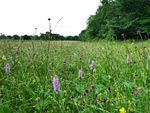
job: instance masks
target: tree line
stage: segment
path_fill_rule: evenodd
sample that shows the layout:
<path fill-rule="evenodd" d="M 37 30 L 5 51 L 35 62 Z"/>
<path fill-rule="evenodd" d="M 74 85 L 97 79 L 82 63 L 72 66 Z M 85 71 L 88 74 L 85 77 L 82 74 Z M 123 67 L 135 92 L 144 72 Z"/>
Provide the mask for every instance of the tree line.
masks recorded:
<path fill-rule="evenodd" d="M 102 5 L 99 6 L 95 14 L 90 16 L 87 21 L 87 27 L 84 31 L 83 29 L 79 35 L 79 39 L 84 41 L 89 40 L 110 39 L 108 40 L 123 39 L 136 39 L 140 38 L 139 33 L 143 36 L 142 37 L 146 39 L 149 38 L 150 28 L 150 0 L 100 0 L 100 1 Z M 138 35 L 137 33 L 138 30 Z"/>
<path fill-rule="evenodd" d="M 47 33 L 42 33 L 38 36 L 39 35 L 21 35 L 23 36 L 15 35 L 11 36 L 11 35 L 6 36 L 5 34 L 1 34 L 0 37 L 0 39 L 8 39 L 21 40 L 19 39 L 28 40 L 79 40 L 78 36 L 64 36 L 57 34 L 50 33 L 52 34 L 49 33 L 50 32 L 45 32 Z M 50 38 L 49 35 L 49 34 L 50 34 Z"/>

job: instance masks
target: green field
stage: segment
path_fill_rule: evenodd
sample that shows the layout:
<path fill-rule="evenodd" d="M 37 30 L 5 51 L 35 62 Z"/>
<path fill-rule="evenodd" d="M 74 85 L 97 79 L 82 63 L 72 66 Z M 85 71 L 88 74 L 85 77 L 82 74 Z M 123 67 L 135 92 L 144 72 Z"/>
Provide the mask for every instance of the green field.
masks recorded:
<path fill-rule="evenodd" d="M 62 113 L 99 113 L 123 113 L 127 112 L 142 113 L 150 113 L 150 40 L 143 42 L 125 41 L 118 42 L 112 41 L 87 42 L 71 41 L 27 41 L 19 40 L 21 41 L 9 40 L 0 40 L 0 113 L 5 113 L 9 112 L 16 113 L 43 113 L 47 112 Z M 53 79 L 56 74 L 58 77 L 60 89 L 57 94 L 54 90 L 53 83 Z M 82 71 L 82 77 L 79 77 L 79 70 Z M 10 69 L 6 69 L 6 64 L 9 65 Z M 92 60 L 94 63 L 92 66 Z"/>

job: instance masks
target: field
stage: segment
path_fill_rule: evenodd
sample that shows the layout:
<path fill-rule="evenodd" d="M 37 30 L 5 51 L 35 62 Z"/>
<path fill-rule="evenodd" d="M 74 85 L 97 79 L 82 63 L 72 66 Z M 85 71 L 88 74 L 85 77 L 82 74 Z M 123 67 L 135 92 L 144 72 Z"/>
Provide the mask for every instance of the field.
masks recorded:
<path fill-rule="evenodd" d="M 124 41 L 119 42 L 111 41 L 87 42 L 71 41 L 25 41 L 21 40 L 17 41 L 13 40 L 0 40 L 0 113 L 7 113 L 11 112 L 16 113 L 42 113 L 46 112 L 63 113 L 92 113 L 123 113 L 127 112 L 142 113 L 150 113 L 150 40 L 144 42 Z"/>

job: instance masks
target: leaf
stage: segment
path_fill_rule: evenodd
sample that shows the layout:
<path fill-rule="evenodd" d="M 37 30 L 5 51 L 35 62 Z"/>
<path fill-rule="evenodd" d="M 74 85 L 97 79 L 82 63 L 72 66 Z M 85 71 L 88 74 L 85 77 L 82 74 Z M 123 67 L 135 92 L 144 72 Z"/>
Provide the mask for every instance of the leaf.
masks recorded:
<path fill-rule="evenodd" d="M 103 78 L 106 82 L 109 81 L 107 77 L 104 75 L 100 77 L 102 77 L 102 80 Z"/>
<path fill-rule="evenodd" d="M 132 84 L 130 83 L 124 82 L 124 86 L 125 85 L 129 88 L 131 88 Z"/>
<path fill-rule="evenodd" d="M 49 97 L 46 95 L 50 94 L 51 89 L 50 89 L 45 93 L 45 97 Z"/>
<path fill-rule="evenodd" d="M 0 113 L 10 113 L 10 112 L 9 108 L 4 106 L 5 107 L 1 107 L 0 109 Z"/>

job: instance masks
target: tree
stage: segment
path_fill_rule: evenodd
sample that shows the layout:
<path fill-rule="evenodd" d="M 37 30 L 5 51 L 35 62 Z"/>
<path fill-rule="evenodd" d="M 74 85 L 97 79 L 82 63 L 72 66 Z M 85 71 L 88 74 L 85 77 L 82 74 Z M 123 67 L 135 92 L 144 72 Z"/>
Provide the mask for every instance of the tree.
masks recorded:
<path fill-rule="evenodd" d="M 6 37 L 5 34 L 1 34 L 0 39 L 7 39 L 7 35 Z"/>
<path fill-rule="evenodd" d="M 25 35 L 24 35 L 20 37 L 23 39 L 26 40 L 31 40 L 31 36 Z"/>
<path fill-rule="evenodd" d="M 20 38 L 21 37 L 17 35 L 13 35 L 12 38 L 15 40 L 19 40 Z"/>
<path fill-rule="evenodd" d="M 128 38 L 133 38 L 137 37 L 136 31 L 139 30 L 141 30 L 143 34 L 146 33 L 150 32 L 150 8 L 150 0 L 100 0 L 102 4 L 103 5 L 100 5 L 95 14 L 95 15 L 90 16 L 87 21 L 87 27 L 84 31 L 83 29 L 79 35 L 79 39 L 81 40 L 98 39 L 108 38 L 106 39 L 115 39 L 117 36 L 117 39 L 122 39 L 121 33 L 122 34 L 123 34 Z"/>

